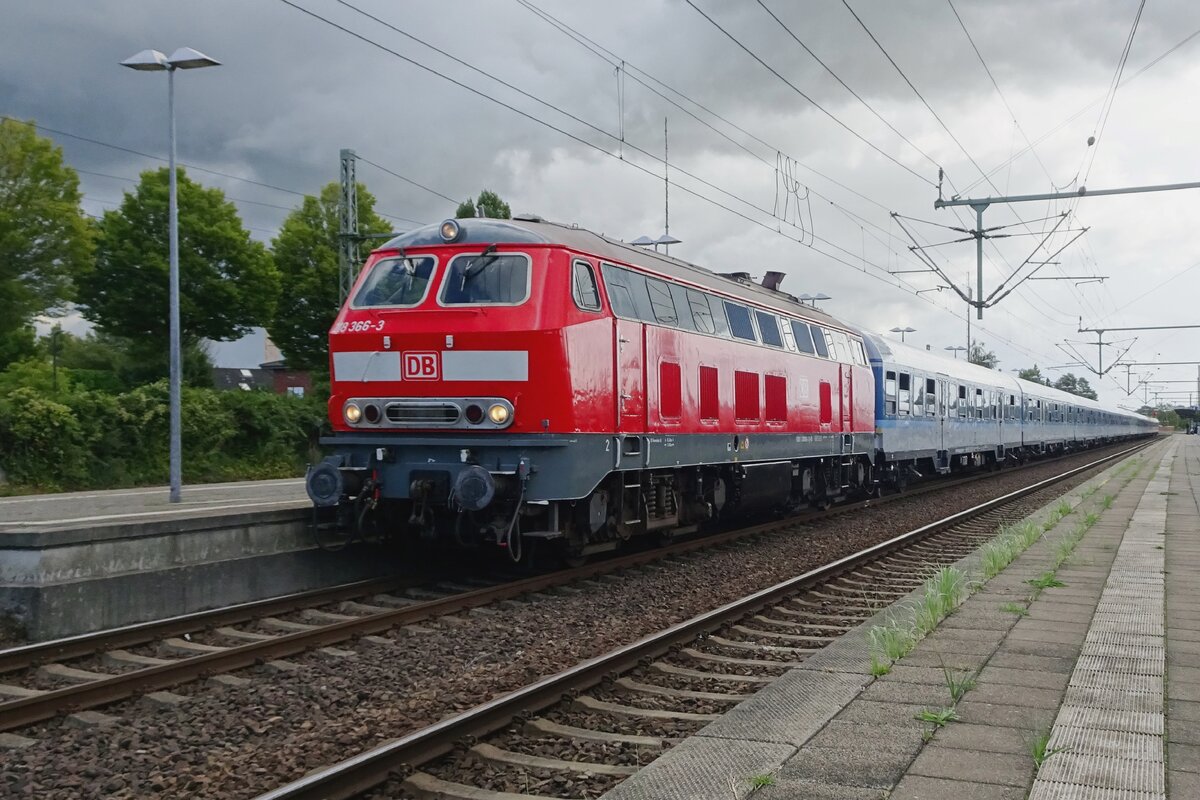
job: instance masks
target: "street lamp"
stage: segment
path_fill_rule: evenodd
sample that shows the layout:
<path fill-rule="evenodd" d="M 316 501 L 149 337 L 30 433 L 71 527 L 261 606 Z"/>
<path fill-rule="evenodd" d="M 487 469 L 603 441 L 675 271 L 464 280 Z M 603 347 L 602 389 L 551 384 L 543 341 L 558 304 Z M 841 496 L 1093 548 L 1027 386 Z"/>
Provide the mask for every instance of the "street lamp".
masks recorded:
<path fill-rule="evenodd" d="M 902 344 L 905 340 L 906 333 L 911 332 L 915 332 L 917 329 L 907 326 L 903 328 L 898 327 L 894 327 L 889 331 L 895 333 L 900 333 L 902 338 Z"/>
<path fill-rule="evenodd" d="M 943 348 L 948 351 L 954 351 L 954 358 L 957 359 L 957 352 L 961 351 L 965 351 L 968 349 L 963 346 L 947 346 Z"/>
<path fill-rule="evenodd" d="M 174 103 L 174 72 L 178 69 L 191 69 L 218 66 L 219 62 L 191 48 L 178 48 L 169 58 L 157 50 L 144 50 L 121 62 L 123 66 L 142 71 L 166 71 L 168 75 L 169 146 L 169 354 L 170 433 L 169 444 L 169 502 L 175 503 L 181 502 L 181 369 L 179 303 L 178 219 L 176 165 L 176 141 Z"/>

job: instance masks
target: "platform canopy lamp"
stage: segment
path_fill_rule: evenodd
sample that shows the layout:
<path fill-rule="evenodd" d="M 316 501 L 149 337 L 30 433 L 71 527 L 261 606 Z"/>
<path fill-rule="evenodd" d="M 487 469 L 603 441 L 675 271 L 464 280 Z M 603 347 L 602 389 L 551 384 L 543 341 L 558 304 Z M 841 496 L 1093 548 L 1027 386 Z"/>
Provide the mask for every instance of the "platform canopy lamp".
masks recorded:
<path fill-rule="evenodd" d="M 179 298 L 178 214 L 176 168 L 176 141 L 174 103 L 174 74 L 176 70 L 217 66 L 221 63 L 191 48 L 178 48 L 169 58 L 158 50 L 144 50 L 121 62 L 123 66 L 142 71 L 166 71 L 168 75 L 169 158 L 169 361 L 170 424 L 169 461 L 169 502 L 178 503 L 181 499 L 181 363 Z"/>
<path fill-rule="evenodd" d="M 968 349 L 963 346 L 954 345 L 956 346 L 948 346 L 944 347 L 945 350 L 954 352 L 954 357 L 957 361 L 957 355 L 959 351 L 965 351 Z"/>
<path fill-rule="evenodd" d="M 905 340 L 905 335 L 909 332 L 915 332 L 916 329 L 908 326 L 902 327 L 894 327 L 889 331 L 895 333 L 900 333 L 902 340 L 902 344 Z"/>

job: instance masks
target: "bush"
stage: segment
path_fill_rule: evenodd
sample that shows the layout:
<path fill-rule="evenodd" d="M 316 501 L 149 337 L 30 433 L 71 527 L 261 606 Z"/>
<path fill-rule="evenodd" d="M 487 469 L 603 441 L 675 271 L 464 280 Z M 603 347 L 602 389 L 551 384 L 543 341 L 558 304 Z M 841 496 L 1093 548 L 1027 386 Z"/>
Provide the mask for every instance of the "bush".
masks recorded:
<path fill-rule="evenodd" d="M 17 489 L 54 490 L 106 488 L 165 483 L 168 477 L 169 394 L 165 380 L 117 394 L 78 387 L 52 395 L 28 387 L 14 390 L 0 401 L 0 466 Z M 301 398 L 262 391 L 238 392 L 185 387 L 182 396 L 183 478 L 187 483 L 297 476 L 302 473 L 306 464 L 319 458 L 316 442 L 325 423 L 325 403 L 312 397 Z"/>

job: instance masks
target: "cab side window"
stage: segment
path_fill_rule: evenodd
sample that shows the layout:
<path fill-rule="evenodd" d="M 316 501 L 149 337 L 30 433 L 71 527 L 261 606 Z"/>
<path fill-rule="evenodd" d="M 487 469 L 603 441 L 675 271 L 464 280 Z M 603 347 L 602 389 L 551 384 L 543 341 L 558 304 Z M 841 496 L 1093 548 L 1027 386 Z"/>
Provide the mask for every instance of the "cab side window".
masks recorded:
<path fill-rule="evenodd" d="M 572 296 L 576 305 L 582 310 L 591 311 L 599 311 L 601 307 L 595 273 L 590 263 L 586 261 L 578 260 L 572 263 Z"/>

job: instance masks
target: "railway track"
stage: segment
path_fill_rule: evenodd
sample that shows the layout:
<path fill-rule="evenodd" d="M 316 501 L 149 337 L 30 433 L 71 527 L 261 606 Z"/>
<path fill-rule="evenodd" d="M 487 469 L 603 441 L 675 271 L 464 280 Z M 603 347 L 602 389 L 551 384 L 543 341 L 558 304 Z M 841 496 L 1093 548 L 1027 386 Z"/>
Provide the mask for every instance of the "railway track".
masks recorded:
<path fill-rule="evenodd" d="M 964 478 L 933 482 L 903 494 L 830 508 L 740 529 L 674 542 L 662 547 L 565 570 L 499 583 L 471 579 L 415 584 L 391 580 L 364 581 L 48 642 L 0 651 L 0 731 L 13 730 L 68 712 L 86 709 L 318 649 L 532 593 L 550 591 L 583 580 L 755 536 L 780 534 L 824 519 L 933 492 L 942 492 L 987 478 L 987 473 Z M 1043 466 L 1055 460 L 1045 460 L 1031 466 Z"/>
<path fill-rule="evenodd" d="M 911 531 L 692 618 L 329 767 L 260 796 L 258 800 L 309 800 L 352 797 L 384 785 L 386 796 L 482 799 L 497 797 L 595 797 L 644 765 L 676 740 L 690 735 L 782 673 L 921 584 L 930 573 L 965 556 L 994 535 L 999 524 L 1026 515 L 1055 495 L 1057 484 L 1146 447 L 1148 443 L 1122 450 Z"/>

